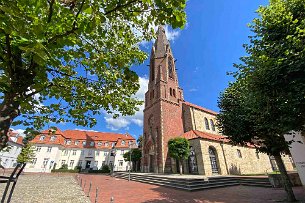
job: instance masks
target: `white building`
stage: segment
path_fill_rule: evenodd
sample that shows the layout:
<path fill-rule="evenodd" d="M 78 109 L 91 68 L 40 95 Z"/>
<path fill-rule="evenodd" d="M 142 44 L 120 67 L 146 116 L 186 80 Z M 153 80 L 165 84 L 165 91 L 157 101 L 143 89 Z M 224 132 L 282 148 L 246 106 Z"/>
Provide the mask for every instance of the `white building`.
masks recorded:
<path fill-rule="evenodd" d="M 13 168 L 16 166 L 17 162 L 17 158 L 20 153 L 23 146 L 22 139 L 23 141 L 23 137 L 17 133 L 11 130 L 9 133 L 9 139 L 7 145 L 8 143 L 8 148 L 1 151 L 0 152 L 0 156 L 1 162 L 0 164 L 5 168 Z"/>
<path fill-rule="evenodd" d="M 51 172 L 52 169 L 58 169 L 67 163 L 69 169 L 73 169 L 77 166 L 81 166 L 82 169 L 99 169 L 104 165 L 108 165 L 116 171 L 128 171 L 129 163 L 124 160 L 123 155 L 131 149 L 137 147 L 135 138 L 128 134 L 124 134 L 100 132 L 75 130 L 67 130 L 63 132 L 59 129 L 55 131 L 49 130 L 44 131 L 33 140 L 31 141 L 35 148 L 35 157 L 31 163 L 27 164 L 25 171 L 28 172 Z"/>

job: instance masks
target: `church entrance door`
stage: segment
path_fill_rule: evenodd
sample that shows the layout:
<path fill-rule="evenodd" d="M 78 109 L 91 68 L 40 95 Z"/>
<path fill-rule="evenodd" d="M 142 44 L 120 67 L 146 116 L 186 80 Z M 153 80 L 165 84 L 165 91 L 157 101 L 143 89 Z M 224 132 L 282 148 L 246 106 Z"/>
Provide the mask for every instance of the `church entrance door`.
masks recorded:
<path fill-rule="evenodd" d="M 152 155 L 150 155 L 150 159 L 149 168 L 149 172 L 154 172 L 154 156 Z"/>
<path fill-rule="evenodd" d="M 213 147 L 209 147 L 209 154 L 212 171 L 212 174 L 219 174 L 219 170 L 217 160 L 216 151 Z"/>

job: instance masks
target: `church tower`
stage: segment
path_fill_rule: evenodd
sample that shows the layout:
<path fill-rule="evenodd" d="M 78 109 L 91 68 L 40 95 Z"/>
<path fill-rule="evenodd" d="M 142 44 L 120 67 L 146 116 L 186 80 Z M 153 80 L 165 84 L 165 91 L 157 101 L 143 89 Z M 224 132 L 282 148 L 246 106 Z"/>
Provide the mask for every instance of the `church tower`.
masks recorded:
<path fill-rule="evenodd" d="M 167 144 L 169 139 L 181 135 L 183 132 L 182 109 L 183 95 L 183 90 L 179 87 L 177 74 L 175 67 L 175 59 L 173 55 L 163 27 L 159 26 L 157 33 L 157 38 L 151 50 L 150 65 L 150 71 L 148 90 L 145 95 L 144 123 L 143 136 L 143 147 L 142 168 L 143 172 L 166 173 L 175 172 L 175 163 L 168 155 L 168 148 Z"/>

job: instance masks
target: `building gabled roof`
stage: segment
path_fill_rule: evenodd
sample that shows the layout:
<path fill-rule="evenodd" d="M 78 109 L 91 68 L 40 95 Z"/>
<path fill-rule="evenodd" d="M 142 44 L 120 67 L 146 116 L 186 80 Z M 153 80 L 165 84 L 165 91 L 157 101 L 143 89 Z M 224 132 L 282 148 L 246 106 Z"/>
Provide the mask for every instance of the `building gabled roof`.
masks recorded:
<path fill-rule="evenodd" d="M 198 109 L 211 114 L 215 115 L 219 114 L 217 112 L 213 111 L 197 105 L 193 104 L 189 102 L 183 102 L 185 105 Z"/>
<path fill-rule="evenodd" d="M 196 130 L 191 130 L 187 132 L 186 132 L 183 134 L 181 136 L 189 140 L 194 139 L 200 138 L 203 139 L 214 141 L 225 143 L 229 143 L 231 141 L 225 136 L 221 135 L 217 135 L 209 133 Z M 251 144 L 252 143 L 248 143 L 244 146 L 246 147 L 255 148 L 255 145 Z"/>
<path fill-rule="evenodd" d="M 46 130 L 45 130 L 40 133 L 42 134 L 57 135 L 64 135 L 64 133 L 58 128 L 54 128 Z"/>
<path fill-rule="evenodd" d="M 68 130 L 62 131 L 58 128 L 54 131 L 50 130 L 46 130 L 42 131 L 40 135 L 36 136 L 31 142 L 37 144 L 47 144 L 52 145 L 54 144 L 61 145 L 67 148 L 86 148 L 107 149 L 111 149 L 112 147 L 119 148 L 128 148 L 129 146 L 128 142 L 132 141 L 133 143 L 137 143 L 136 142 L 135 138 L 128 134 L 111 133 L 105 132 L 90 131 L 82 130 Z M 125 145 L 121 143 L 125 140 Z M 43 139 L 42 136 L 46 136 Z M 52 139 L 52 137 L 55 138 L 56 139 Z"/>
<path fill-rule="evenodd" d="M 8 133 L 8 139 L 9 139 L 8 141 L 18 144 L 22 146 L 24 145 L 23 142 L 23 137 L 18 134 L 20 133 L 16 132 L 14 132 L 11 128 Z"/>
<path fill-rule="evenodd" d="M 229 142 L 229 140 L 225 137 L 227 136 L 217 135 L 209 133 L 196 130 L 191 130 L 187 132 L 186 131 L 183 135 L 182 133 L 182 137 L 183 137 L 190 140 L 191 139 L 201 138 L 209 140 L 217 141 L 222 142 Z"/>

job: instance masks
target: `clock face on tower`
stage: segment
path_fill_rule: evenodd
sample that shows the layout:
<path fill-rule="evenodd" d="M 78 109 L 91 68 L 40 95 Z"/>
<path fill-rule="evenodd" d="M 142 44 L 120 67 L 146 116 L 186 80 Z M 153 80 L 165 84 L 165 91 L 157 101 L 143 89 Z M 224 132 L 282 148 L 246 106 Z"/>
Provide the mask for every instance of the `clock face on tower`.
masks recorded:
<path fill-rule="evenodd" d="M 172 57 L 169 57 L 168 60 L 168 67 L 169 77 L 172 78 L 173 78 L 173 64 L 172 59 L 173 61 Z"/>

